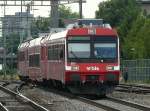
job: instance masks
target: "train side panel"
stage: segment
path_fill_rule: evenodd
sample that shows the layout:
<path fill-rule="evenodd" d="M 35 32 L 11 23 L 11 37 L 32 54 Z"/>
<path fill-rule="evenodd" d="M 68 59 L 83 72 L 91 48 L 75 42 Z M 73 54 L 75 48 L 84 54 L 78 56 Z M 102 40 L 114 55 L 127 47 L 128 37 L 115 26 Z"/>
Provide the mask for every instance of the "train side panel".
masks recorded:
<path fill-rule="evenodd" d="M 64 44 L 60 43 L 62 44 L 49 45 L 47 46 L 48 50 L 47 52 L 48 52 L 47 68 L 47 79 L 50 80 L 64 81 L 65 68 L 65 64 L 64 59 L 65 61 L 64 56 Z"/>
<path fill-rule="evenodd" d="M 19 56 L 18 60 L 19 62 L 18 63 L 19 75 L 23 77 L 22 79 L 25 79 L 28 75 L 28 60 L 27 62 L 28 58 L 28 49 L 23 49 L 25 50 L 20 50 L 18 53 L 18 58 Z"/>
<path fill-rule="evenodd" d="M 48 80 L 48 76 L 47 78 L 48 74 L 47 76 L 48 68 L 48 64 L 47 51 L 47 47 L 45 46 L 41 46 L 40 60 L 41 73 L 42 77 L 44 80 Z"/>
<path fill-rule="evenodd" d="M 29 61 L 28 74 L 29 78 L 33 80 L 40 80 L 38 81 L 42 80 L 41 66 L 40 61 L 40 46 L 35 46 L 37 47 L 30 47 L 29 50 Z"/>

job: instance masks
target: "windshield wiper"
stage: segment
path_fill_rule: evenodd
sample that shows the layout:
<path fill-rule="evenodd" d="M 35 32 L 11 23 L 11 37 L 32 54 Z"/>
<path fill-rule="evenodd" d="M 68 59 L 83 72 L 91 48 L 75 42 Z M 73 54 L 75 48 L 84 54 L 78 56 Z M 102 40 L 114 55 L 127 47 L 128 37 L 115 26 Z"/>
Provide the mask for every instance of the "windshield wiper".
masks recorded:
<path fill-rule="evenodd" d="M 98 59 L 102 59 L 103 57 L 99 54 L 98 53 L 95 49 L 94 54 L 94 56 Z"/>
<path fill-rule="evenodd" d="M 78 57 L 72 50 L 70 52 L 74 57 L 80 61 L 82 59 L 78 58 Z"/>
<path fill-rule="evenodd" d="M 104 58 L 101 56 L 99 56 L 95 57 L 99 60 L 100 60 L 101 64 L 102 63 L 104 62 Z"/>
<path fill-rule="evenodd" d="M 98 59 L 99 59 L 101 63 L 105 60 L 104 59 L 100 54 L 99 56 L 96 50 L 94 53 L 94 54 L 97 60 Z"/>

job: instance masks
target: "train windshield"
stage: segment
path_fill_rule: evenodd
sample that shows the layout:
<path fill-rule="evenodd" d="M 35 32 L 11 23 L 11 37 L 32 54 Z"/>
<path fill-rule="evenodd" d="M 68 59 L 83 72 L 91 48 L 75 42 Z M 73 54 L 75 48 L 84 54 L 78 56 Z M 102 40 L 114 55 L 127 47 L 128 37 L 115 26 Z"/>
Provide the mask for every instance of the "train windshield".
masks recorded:
<path fill-rule="evenodd" d="M 67 43 L 67 52 L 68 50 L 67 56 L 68 61 L 73 62 L 105 62 L 115 62 L 117 61 L 118 53 L 118 49 L 117 51 L 118 44 L 117 37 L 111 37 L 105 36 L 107 37 L 99 36 L 90 36 L 92 37 L 87 36 L 83 37 L 79 36 L 75 37 L 69 37 Z"/>
<path fill-rule="evenodd" d="M 68 46 L 68 54 L 69 58 L 90 58 L 90 43 L 69 43 Z"/>
<path fill-rule="evenodd" d="M 116 50 L 116 43 L 95 43 L 94 46 L 94 56 L 97 58 L 104 59 L 108 59 L 106 58 L 112 59 L 116 58 L 116 53 L 117 55 Z"/>

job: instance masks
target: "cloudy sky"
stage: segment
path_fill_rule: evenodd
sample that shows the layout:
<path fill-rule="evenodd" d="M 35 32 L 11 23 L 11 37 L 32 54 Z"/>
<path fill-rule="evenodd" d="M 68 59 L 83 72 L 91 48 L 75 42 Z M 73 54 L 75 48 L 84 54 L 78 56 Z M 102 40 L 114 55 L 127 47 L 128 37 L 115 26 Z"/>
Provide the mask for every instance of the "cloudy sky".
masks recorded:
<path fill-rule="evenodd" d="M 87 2 L 88 3 L 84 3 L 83 6 L 83 13 L 84 17 L 88 18 L 92 18 L 95 17 L 95 12 L 98 8 L 98 4 L 103 1 L 107 1 L 105 0 L 86 0 Z M 79 7 L 78 4 L 70 4 L 72 5 L 67 5 L 71 7 L 72 11 L 73 11 L 76 12 L 74 11 L 78 12 L 79 11 Z"/>
<path fill-rule="evenodd" d="M 98 4 L 103 1 L 107 1 L 105 0 L 86 0 L 87 2 L 83 4 L 83 16 L 86 18 L 94 18 L 95 16 L 95 12 L 98 8 Z M 34 10 L 34 15 L 36 16 L 40 15 L 41 16 L 48 16 L 50 12 L 50 8 L 48 7 L 41 7 L 43 8 L 39 7 L 41 8 L 35 7 L 32 8 L 37 9 L 39 10 Z M 6 15 L 12 15 L 16 12 L 20 11 L 20 7 L 6 7 Z M 71 7 L 72 11 L 75 12 L 79 12 L 79 5 L 77 3 L 73 3 L 75 4 L 65 5 Z M 4 11 L 2 7 L 0 7 L 0 16 L 2 16 Z M 25 12 L 25 7 L 24 10 Z M 32 12 L 33 14 L 33 11 Z"/>
<path fill-rule="evenodd" d="M 83 16 L 86 18 L 94 18 L 95 16 L 95 12 L 98 8 L 98 4 L 103 1 L 107 1 L 105 0 L 86 0 L 87 2 L 83 4 Z M 50 7 L 33 7 L 33 9 L 37 9 L 39 10 L 34 10 L 34 13 L 33 11 L 31 12 L 35 15 L 33 16 L 40 16 L 38 15 L 43 16 L 48 17 L 48 16 L 50 12 Z M 13 15 L 16 13 L 14 12 L 19 12 L 21 11 L 20 7 L 16 7 L 12 6 L 14 7 L 6 7 L 6 15 Z M 79 5 L 77 3 L 73 3 L 75 4 L 65 5 L 71 7 L 72 11 L 75 12 L 79 12 Z M 0 7 L 0 17 L 3 17 L 4 13 L 4 8 L 2 7 Z M 3 30 L 0 30 L 0 38 L 1 36 L 2 31 L 1 33 L 1 31 Z M 27 10 L 25 8 L 24 7 L 23 11 Z M 0 4 L 2 4 L 1 2 L 0 0 Z M 0 20 L 0 24 L 1 26 L 1 22 Z"/>

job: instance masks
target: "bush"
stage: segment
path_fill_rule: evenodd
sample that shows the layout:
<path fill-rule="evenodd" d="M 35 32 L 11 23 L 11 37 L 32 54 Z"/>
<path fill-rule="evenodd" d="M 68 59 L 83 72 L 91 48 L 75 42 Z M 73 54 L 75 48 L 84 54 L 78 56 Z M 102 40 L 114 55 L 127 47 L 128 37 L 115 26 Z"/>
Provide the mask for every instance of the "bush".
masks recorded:
<path fill-rule="evenodd" d="M 17 74 L 17 70 L 15 69 L 10 69 L 6 68 L 6 75 L 12 75 Z M 0 73 L 0 75 L 4 75 L 5 74 L 5 70 L 1 70 Z"/>
<path fill-rule="evenodd" d="M 4 73 L 4 71 L 2 70 L 0 70 L 0 75 L 3 75 Z"/>

